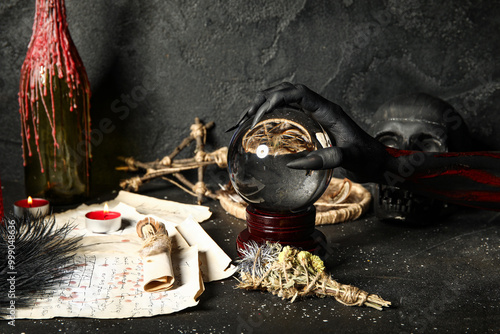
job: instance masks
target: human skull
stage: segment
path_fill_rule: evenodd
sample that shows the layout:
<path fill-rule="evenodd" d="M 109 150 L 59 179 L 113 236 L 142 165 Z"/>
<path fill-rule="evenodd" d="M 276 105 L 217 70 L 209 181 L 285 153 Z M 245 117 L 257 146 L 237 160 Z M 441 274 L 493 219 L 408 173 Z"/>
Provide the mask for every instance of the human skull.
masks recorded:
<path fill-rule="evenodd" d="M 381 106 L 374 115 L 372 124 L 369 130 L 370 134 L 385 145 L 397 149 L 430 152 L 466 151 L 470 143 L 467 128 L 462 118 L 450 104 L 436 97 L 422 93 L 399 96 Z M 379 184 L 375 190 L 374 203 L 375 214 L 379 219 L 387 221 L 400 221 L 410 224 L 422 225 L 442 216 L 451 211 L 449 205 L 443 202 L 418 195 L 399 188 Z"/>

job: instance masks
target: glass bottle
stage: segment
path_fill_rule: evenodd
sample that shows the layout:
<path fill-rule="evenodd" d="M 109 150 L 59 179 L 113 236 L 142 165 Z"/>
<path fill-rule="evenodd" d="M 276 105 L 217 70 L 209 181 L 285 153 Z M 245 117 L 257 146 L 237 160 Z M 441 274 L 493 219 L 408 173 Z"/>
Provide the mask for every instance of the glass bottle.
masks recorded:
<path fill-rule="evenodd" d="M 66 17 L 64 0 L 37 0 L 33 32 L 21 71 L 19 98 L 21 122 L 21 134 L 23 141 L 23 153 L 25 172 L 25 182 L 27 195 L 48 199 L 54 205 L 82 202 L 89 194 L 90 132 L 90 86 L 84 66 L 69 33 Z"/>

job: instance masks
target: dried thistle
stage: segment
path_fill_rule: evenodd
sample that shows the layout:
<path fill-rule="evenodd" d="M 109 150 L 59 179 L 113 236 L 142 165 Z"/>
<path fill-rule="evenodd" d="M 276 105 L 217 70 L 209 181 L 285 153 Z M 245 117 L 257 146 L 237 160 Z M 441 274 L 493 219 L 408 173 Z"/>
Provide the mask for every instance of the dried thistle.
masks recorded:
<path fill-rule="evenodd" d="M 261 245 L 251 241 L 241 251 L 241 259 L 238 266 L 238 270 L 240 275 L 238 288 L 249 290 L 261 290 L 268 291 L 285 299 L 290 299 L 292 303 L 297 297 L 314 296 L 322 297 L 331 296 L 341 303 L 348 306 L 368 306 L 380 310 L 392 304 L 377 295 L 370 294 L 353 286 L 338 283 L 329 275 L 325 271 L 324 263 L 319 257 L 307 252 L 288 246 L 283 247 L 277 243 L 268 243 Z"/>

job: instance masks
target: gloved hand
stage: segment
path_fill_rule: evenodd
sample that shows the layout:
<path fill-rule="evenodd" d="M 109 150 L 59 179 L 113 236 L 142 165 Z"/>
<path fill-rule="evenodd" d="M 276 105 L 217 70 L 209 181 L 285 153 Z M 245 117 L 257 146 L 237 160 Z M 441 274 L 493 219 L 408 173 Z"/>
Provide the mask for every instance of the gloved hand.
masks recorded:
<path fill-rule="evenodd" d="M 239 121 L 232 129 L 237 127 L 248 118 L 253 118 L 253 126 L 266 114 L 278 107 L 297 106 L 307 111 L 319 122 L 335 141 L 335 146 L 312 152 L 305 157 L 293 161 L 288 164 L 289 168 L 306 169 L 317 169 L 342 168 L 346 170 L 345 176 L 356 182 L 377 182 L 418 192 L 424 195 L 452 203 L 480 208 L 500 211 L 500 152 L 429 152 L 400 150 L 386 147 L 364 131 L 336 104 L 324 98 L 303 85 L 294 85 L 286 82 L 258 93 L 250 109 L 242 114 Z"/>
<path fill-rule="evenodd" d="M 264 114 L 270 112 L 279 107 L 296 106 L 311 113 L 312 117 L 319 122 L 335 141 L 334 147 L 321 149 L 310 153 L 306 157 L 297 159 L 289 163 L 287 167 L 299 169 L 327 169 L 340 167 L 346 170 L 344 174 L 351 179 L 358 182 L 377 182 L 381 180 L 389 155 L 384 146 L 365 132 L 336 104 L 326 99 L 303 85 L 296 85 L 289 83 L 283 83 L 259 93 L 250 108 L 242 114 L 238 122 L 231 130 L 237 127 L 247 119 L 253 117 L 253 126 L 262 118 Z"/>

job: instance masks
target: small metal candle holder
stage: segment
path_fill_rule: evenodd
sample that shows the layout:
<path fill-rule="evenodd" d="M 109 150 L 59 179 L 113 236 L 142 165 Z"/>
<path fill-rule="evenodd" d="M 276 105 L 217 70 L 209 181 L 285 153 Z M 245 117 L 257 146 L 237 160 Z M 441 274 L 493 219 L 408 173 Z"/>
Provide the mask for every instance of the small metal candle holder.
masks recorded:
<path fill-rule="evenodd" d="M 23 199 L 15 202 L 14 205 L 14 214 L 18 217 L 31 216 L 36 217 L 45 216 L 49 213 L 50 205 L 49 201 L 41 198 L 34 198 L 28 197 L 27 199 Z"/>
<path fill-rule="evenodd" d="M 104 210 L 99 210 L 88 212 L 85 216 L 86 229 L 92 232 L 97 233 L 105 233 L 118 231 L 121 227 L 122 220 L 120 212 L 111 211 L 110 212 L 106 203 Z"/>

